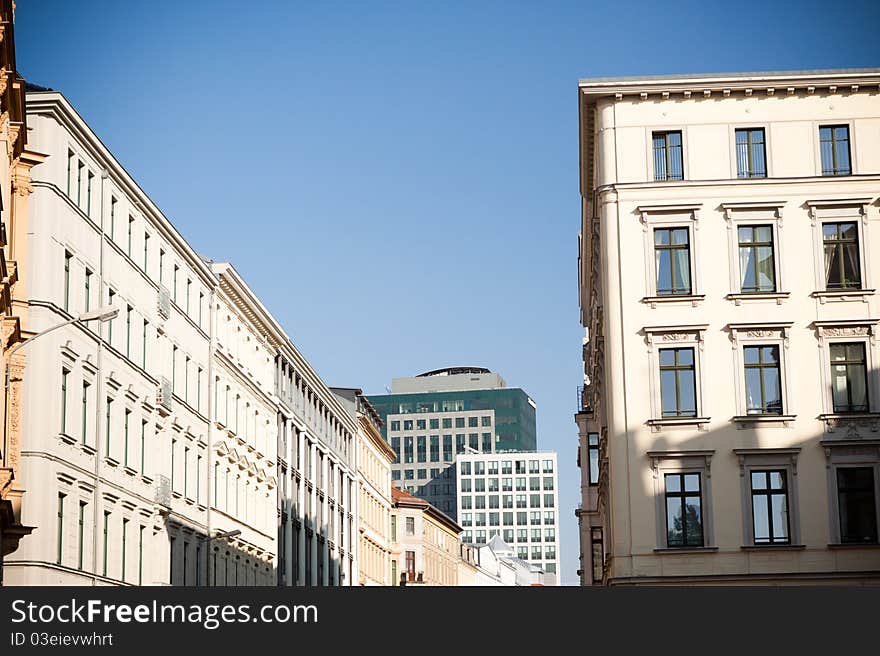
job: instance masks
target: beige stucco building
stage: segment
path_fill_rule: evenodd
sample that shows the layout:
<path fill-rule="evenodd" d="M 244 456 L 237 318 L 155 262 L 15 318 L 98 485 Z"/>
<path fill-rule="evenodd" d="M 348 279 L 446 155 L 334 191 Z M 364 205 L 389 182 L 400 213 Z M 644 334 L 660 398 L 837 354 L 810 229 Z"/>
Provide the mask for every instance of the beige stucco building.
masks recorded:
<path fill-rule="evenodd" d="M 392 585 L 391 572 L 391 465 L 395 458 L 395 453 L 381 433 L 382 420 L 360 388 L 333 388 L 333 391 L 357 421 L 357 454 L 358 576 L 357 584 L 386 586 Z"/>
<path fill-rule="evenodd" d="M 880 69 L 855 70 L 581 80 L 579 90 L 582 215 L 579 274 L 585 380 L 576 420 L 579 428 L 581 579 L 582 584 L 880 583 L 880 493 L 880 346 L 876 340 L 880 310 Z"/>
<path fill-rule="evenodd" d="M 392 487 L 393 506 L 391 512 L 391 571 L 393 580 L 408 585 L 457 586 L 461 557 L 459 536 L 462 530 L 453 520 L 426 501 L 413 496 L 397 487 Z"/>
<path fill-rule="evenodd" d="M 0 124 L 0 140 L 4 145 L 0 165 L 0 314 L 2 321 L 0 332 L 0 364 L 3 368 L 4 384 L 4 398 L 0 408 L 0 515 L 0 583 L 2 583 L 3 558 L 17 549 L 20 539 L 33 529 L 21 523 L 21 503 L 25 489 L 22 483 L 20 468 L 21 456 L 21 383 L 25 368 L 26 354 L 17 350 L 30 335 L 26 321 L 22 324 L 27 295 L 27 281 L 21 273 L 27 261 L 28 201 L 33 188 L 30 183 L 30 168 L 44 159 L 40 155 L 27 150 L 27 127 L 25 93 L 25 82 L 18 75 L 16 66 L 14 28 L 14 1 L 2 0 L 0 4 Z M 6 379 L 7 368 L 9 373 L 8 385 Z"/>

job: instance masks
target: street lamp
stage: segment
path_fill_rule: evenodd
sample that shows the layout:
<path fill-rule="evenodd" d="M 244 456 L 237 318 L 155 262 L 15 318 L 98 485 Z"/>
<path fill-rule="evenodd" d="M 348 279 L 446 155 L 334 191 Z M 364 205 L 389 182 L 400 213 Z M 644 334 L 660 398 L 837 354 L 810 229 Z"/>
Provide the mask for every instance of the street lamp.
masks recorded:
<path fill-rule="evenodd" d="M 16 351 L 39 337 L 57 329 L 75 323 L 84 323 L 95 320 L 99 320 L 103 323 L 116 317 L 120 309 L 106 306 L 95 310 L 84 313 L 73 319 L 62 322 L 44 330 L 30 337 L 19 343 L 8 352 L 5 365 L 4 384 L 4 409 L 8 401 L 8 397 L 7 393 L 10 381 L 10 373 L 12 357 Z M 3 456 L 5 459 L 6 443 L 6 432 L 4 429 L 3 444 Z M 4 411 L 4 422 L 6 415 Z"/>
<path fill-rule="evenodd" d="M 210 585 L 209 583 L 211 576 L 211 564 L 212 560 L 211 553 L 211 541 L 236 537 L 241 534 L 241 530 L 235 528 L 235 530 L 220 532 L 213 535 L 209 534 L 205 537 L 207 554 L 206 564 L 206 576 L 205 585 Z M 216 570 L 214 573 L 214 578 L 216 581 Z"/>
<path fill-rule="evenodd" d="M 241 530 L 235 528 L 235 530 L 218 533 L 213 536 L 213 539 L 222 539 L 236 537 L 241 534 Z"/>

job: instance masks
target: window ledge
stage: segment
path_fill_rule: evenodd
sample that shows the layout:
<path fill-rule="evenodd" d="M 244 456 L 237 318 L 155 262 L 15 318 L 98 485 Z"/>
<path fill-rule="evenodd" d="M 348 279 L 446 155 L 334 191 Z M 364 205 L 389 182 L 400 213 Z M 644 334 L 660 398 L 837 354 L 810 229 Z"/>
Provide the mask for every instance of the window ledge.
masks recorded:
<path fill-rule="evenodd" d="M 119 465 L 119 463 L 117 460 L 110 456 L 105 456 L 105 463 L 108 465 L 115 467 Z"/>
<path fill-rule="evenodd" d="M 741 428 L 743 425 L 756 424 L 777 424 L 781 423 L 785 428 L 789 427 L 790 422 L 795 421 L 796 415 L 771 415 L 743 415 L 735 416 L 731 419 Z"/>
<path fill-rule="evenodd" d="M 807 547 L 802 544 L 769 544 L 765 545 L 747 545 L 741 546 L 741 550 L 750 552 L 773 551 L 798 551 L 803 550 Z"/>
<path fill-rule="evenodd" d="M 137 471 L 133 468 L 129 466 L 123 466 L 123 471 L 127 474 L 134 476 L 138 475 L 137 474 Z"/>
<path fill-rule="evenodd" d="M 781 305 L 782 301 L 790 297 L 790 292 L 755 292 L 751 293 L 732 293 L 727 295 L 726 298 L 733 301 L 738 307 L 744 301 L 760 301 L 775 300 L 777 305 Z"/>
<path fill-rule="evenodd" d="M 844 301 L 852 301 L 859 300 L 864 302 L 868 302 L 868 297 L 875 294 L 876 289 L 852 289 L 848 290 L 826 290 L 814 291 L 811 296 L 819 299 L 820 303 Z"/>
<path fill-rule="evenodd" d="M 677 417 L 675 418 L 665 418 L 651 419 L 646 422 L 651 427 L 654 432 L 660 431 L 664 427 L 691 426 L 695 425 L 703 429 L 703 425 L 709 423 L 710 417 Z"/>
<path fill-rule="evenodd" d="M 669 554 L 692 553 L 696 553 L 717 552 L 719 548 L 716 546 L 702 546 L 700 547 L 677 547 L 655 548 L 653 551 L 658 554 Z"/>
<path fill-rule="evenodd" d="M 68 433 L 60 432 L 58 435 L 59 439 L 66 443 L 71 444 L 76 444 L 76 438 L 67 434 Z"/>
<path fill-rule="evenodd" d="M 93 455 L 96 453 L 96 449 L 90 445 L 83 443 L 81 445 L 82 450 L 89 455 Z"/>
<path fill-rule="evenodd" d="M 691 303 L 694 308 L 705 299 L 705 294 L 691 294 L 689 295 L 674 295 L 652 296 L 642 297 L 641 302 L 651 305 L 652 308 L 656 308 L 657 303 L 665 303 L 684 302 Z"/>
<path fill-rule="evenodd" d="M 875 433 L 880 429 L 880 413 L 876 412 L 859 412 L 855 413 L 822 413 L 817 418 L 826 424 L 827 432 L 832 433 L 837 429 L 846 427 L 849 428 L 849 432 L 856 436 L 858 427 L 864 427 Z"/>
<path fill-rule="evenodd" d="M 875 549 L 880 548 L 880 543 L 876 542 L 864 543 L 831 543 L 827 545 L 829 549 L 839 549 L 843 550 L 848 549 L 859 549 L 864 548 Z"/>

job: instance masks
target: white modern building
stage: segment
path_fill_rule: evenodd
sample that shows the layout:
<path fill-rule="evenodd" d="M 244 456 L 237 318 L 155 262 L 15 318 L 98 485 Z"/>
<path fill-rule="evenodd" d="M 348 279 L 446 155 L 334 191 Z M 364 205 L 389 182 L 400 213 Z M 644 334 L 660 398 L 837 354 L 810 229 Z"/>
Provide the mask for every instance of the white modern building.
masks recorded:
<path fill-rule="evenodd" d="M 203 585 L 349 584 L 356 578 L 354 422 L 232 266 L 203 259 L 192 249 L 59 92 L 44 90 L 28 94 L 29 144 L 46 159 L 33 169 L 27 264 L 30 289 L 21 329 L 29 336 L 53 328 L 20 350 L 29 365 L 22 387 L 22 521 L 35 529 L 4 564 L 6 584 Z M 85 313 L 110 306 L 119 313 L 109 322 L 79 320 Z M 307 528 L 292 541 L 289 529 L 297 522 Z"/>
<path fill-rule="evenodd" d="M 540 568 L 549 575 L 549 584 L 556 585 L 559 579 L 558 486 L 557 456 L 555 452 L 543 451 L 519 452 L 467 453 L 456 456 L 456 476 L 458 483 L 457 505 L 459 522 L 463 530 L 461 542 L 482 546 L 491 543 L 496 535 L 514 549 L 516 557 Z"/>
<path fill-rule="evenodd" d="M 880 579 L 880 352 L 876 338 L 880 316 L 880 69 L 831 70 L 589 79 L 578 82 L 582 213 L 579 256 L 581 321 L 586 330 L 583 351 L 585 382 L 576 418 L 579 427 L 581 580 L 584 585 L 689 584 L 879 583 Z"/>

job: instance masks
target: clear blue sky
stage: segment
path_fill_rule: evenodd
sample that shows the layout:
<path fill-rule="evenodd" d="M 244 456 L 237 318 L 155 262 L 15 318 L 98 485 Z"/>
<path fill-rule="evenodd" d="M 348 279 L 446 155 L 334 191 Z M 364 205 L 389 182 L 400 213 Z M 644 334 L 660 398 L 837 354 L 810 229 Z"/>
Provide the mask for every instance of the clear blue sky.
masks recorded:
<path fill-rule="evenodd" d="M 880 2 L 456 2 L 104 1 L 18 0 L 16 20 L 18 67 L 27 80 L 61 90 L 198 252 L 234 264 L 328 383 L 381 393 L 392 378 L 454 364 L 485 365 L 527 391 L 537 402 L 539 447 L 560 452 L 562 579 L 576 583 L 579 472 L 576 466 L 576 389 L 582 380 L 576 270 L 579 217 L 576 84 L 579 77 L 880 66 Z"/>

